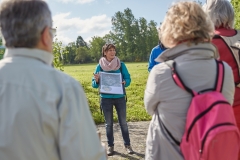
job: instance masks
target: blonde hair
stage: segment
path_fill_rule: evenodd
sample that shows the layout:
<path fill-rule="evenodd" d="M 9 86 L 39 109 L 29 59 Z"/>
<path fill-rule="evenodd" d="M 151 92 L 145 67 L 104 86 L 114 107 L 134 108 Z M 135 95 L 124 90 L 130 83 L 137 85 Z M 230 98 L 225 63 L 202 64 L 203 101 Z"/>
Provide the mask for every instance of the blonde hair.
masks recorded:
<path fill-rule="evenodd" d="M 214 27 L 208 15 L 204 12 L 199 4 L 195 2 L 189 2 L 185 1 L 187 2 L 179 2 L 173 5 L 168 11 L 163 22 L 159 31 L 159 38 L 163 44 L 167 47 L 171 47 L 185 41 L 197 43 L 202 42 L 210 42 L 212 38 L 214 31 Z"/>
<path fill-rule="evenodd" d="M 234 10 L 231 4 L 228 0 L 207 0 L 206 4 L 204 4 L 203 9 L 210 17 L 216 28 L 223 27 L 225 28 L 232 29 L 234 28 Z"/>

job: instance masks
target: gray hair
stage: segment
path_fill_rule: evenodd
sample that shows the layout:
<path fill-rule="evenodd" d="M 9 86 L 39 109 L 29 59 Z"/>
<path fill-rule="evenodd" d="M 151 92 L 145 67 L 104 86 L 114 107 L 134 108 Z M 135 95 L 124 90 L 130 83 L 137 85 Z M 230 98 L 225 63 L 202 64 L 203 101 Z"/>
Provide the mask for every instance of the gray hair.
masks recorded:
<path fill-rule="evenodd" d="M 34 48 L 40 40 L 41 34 L 45 27 L 52 27 L 52 21 L 51 12 L 46 2 L 39 0 L 3 0 L 0 6 L 0 24 L 1 32 L 5 41 L 5 47 L 15 48 L 19 47 Z"/>
<path fill-rule="evenodd" d="M 216 28 L 222 27 L 226 28 L 233 29 L 234 25 L 234 10 L 231 4 L 228 0 L 207 0 L 206 4 L 203 5 L 203 9 L 210 17 Z"/>

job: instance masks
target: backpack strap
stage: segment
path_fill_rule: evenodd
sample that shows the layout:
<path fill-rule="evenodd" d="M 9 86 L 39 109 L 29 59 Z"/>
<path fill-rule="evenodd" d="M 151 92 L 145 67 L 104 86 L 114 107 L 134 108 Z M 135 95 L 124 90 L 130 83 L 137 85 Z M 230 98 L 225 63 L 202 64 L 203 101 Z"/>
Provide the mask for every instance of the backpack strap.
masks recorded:
<path fill-rule="evenodd" d="M 236 82 L 235 80 L 235 85 L 236 87 L 240 87 L 240 42 L 239 37 L 240 36 L 236 35 L 232 37 L 222 36 L 218 35 L 214 35 L 213 39 L 221 39 L 225 44 L 229 50 L 233 57 L 233 59 L 237 65 L 238 69 L 238 76 L 239 78 Z M 240 31 L 237 31 L 238 34 Z"/>
<path fill-rule="evenodd" d="M 156 115 L 158 119 L 160 125 L 161 123 L 162 125 L 166 131 L 167 133 L 174 142 L 176 145 L 180 146 L 180 142 L 174 138 L 170 131 L 168 130 L 162 121 L 159 115 L 158 110 L 156 107 Z"/>
<path fill-rule="evenodd" d="M 165 64 L 166 64 L 171 68 L 172 72 L 172 76 L 174 81 L 178 86 L 184 90 L 185 90 L 191 94 L 193 96 L 197 95 L 197 93 L 185 85 L 178 73 L 177 74 L 176 67 L 176 62 L 172 60 L 168 61 L 166 61 Z"/>
<path fill-rule="evenodd" d="M 215 91 L 220 92 L 222 92 L 222 90 L 224 79 L 224 73 L 225 75 L 224 71 L 225 73 L 223 62 L 218 60 L 216 60 L 217 66 L 217 73 L 215 85 Z"/>
<path fill-rule="evenodd" d="M 217 75 L 215 81 L 215 85 L 213 89 L 209 89 L 203 90 L 198 93 L 191 89 L 187 86 L 185 85 L 180 76 L 177 72 L 176 67 L 176 62 L 172 60 L 170 61 L 166 61 L 165 64 L 166 64 L 171 68 L 172 72 L 172 76 L 174 81 L 179 87 L 188 92 L 193 96 L 198 95 L 200 93 L 210 90 L 214 90 L 220 92 L 222 91 L 223 84 L 224 78 L 224 66 L 222 61 L 215 60 L 217 65 L 217 72 L 216 70 Z"/>

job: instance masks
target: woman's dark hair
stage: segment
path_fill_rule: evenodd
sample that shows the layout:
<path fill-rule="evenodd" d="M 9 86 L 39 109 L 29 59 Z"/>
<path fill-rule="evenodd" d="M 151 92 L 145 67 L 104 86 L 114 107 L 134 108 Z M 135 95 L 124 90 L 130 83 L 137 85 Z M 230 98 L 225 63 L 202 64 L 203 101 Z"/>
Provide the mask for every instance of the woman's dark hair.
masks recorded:
<path fill-rule="evenodd" d="M 107 42 L 102 48 L 102 57 L 106 56 L 104 55 L 104 51 L 105 52 L 112 48 L 114 48 L 116 51 L 116 49 L 115 45 L 110 43 L 111 44 L 107 44 Z"/>

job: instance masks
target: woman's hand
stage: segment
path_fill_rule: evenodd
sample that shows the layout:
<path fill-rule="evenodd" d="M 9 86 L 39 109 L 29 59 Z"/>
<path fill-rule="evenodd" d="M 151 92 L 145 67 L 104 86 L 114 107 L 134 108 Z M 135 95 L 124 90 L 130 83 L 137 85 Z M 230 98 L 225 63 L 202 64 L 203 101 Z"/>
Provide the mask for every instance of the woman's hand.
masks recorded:
<path fill-rule="evenodd" d="M 97 84 L 98 82 L 99 84 L 99 77 L 100 77 L 99 73 L 94 74 L 93 72 L 94 78 Z"/>
<path fill-rule="evenodd" d="M 123 80 L 122 84 L 125 86 L 126 82 L 127 81 Z"/>

